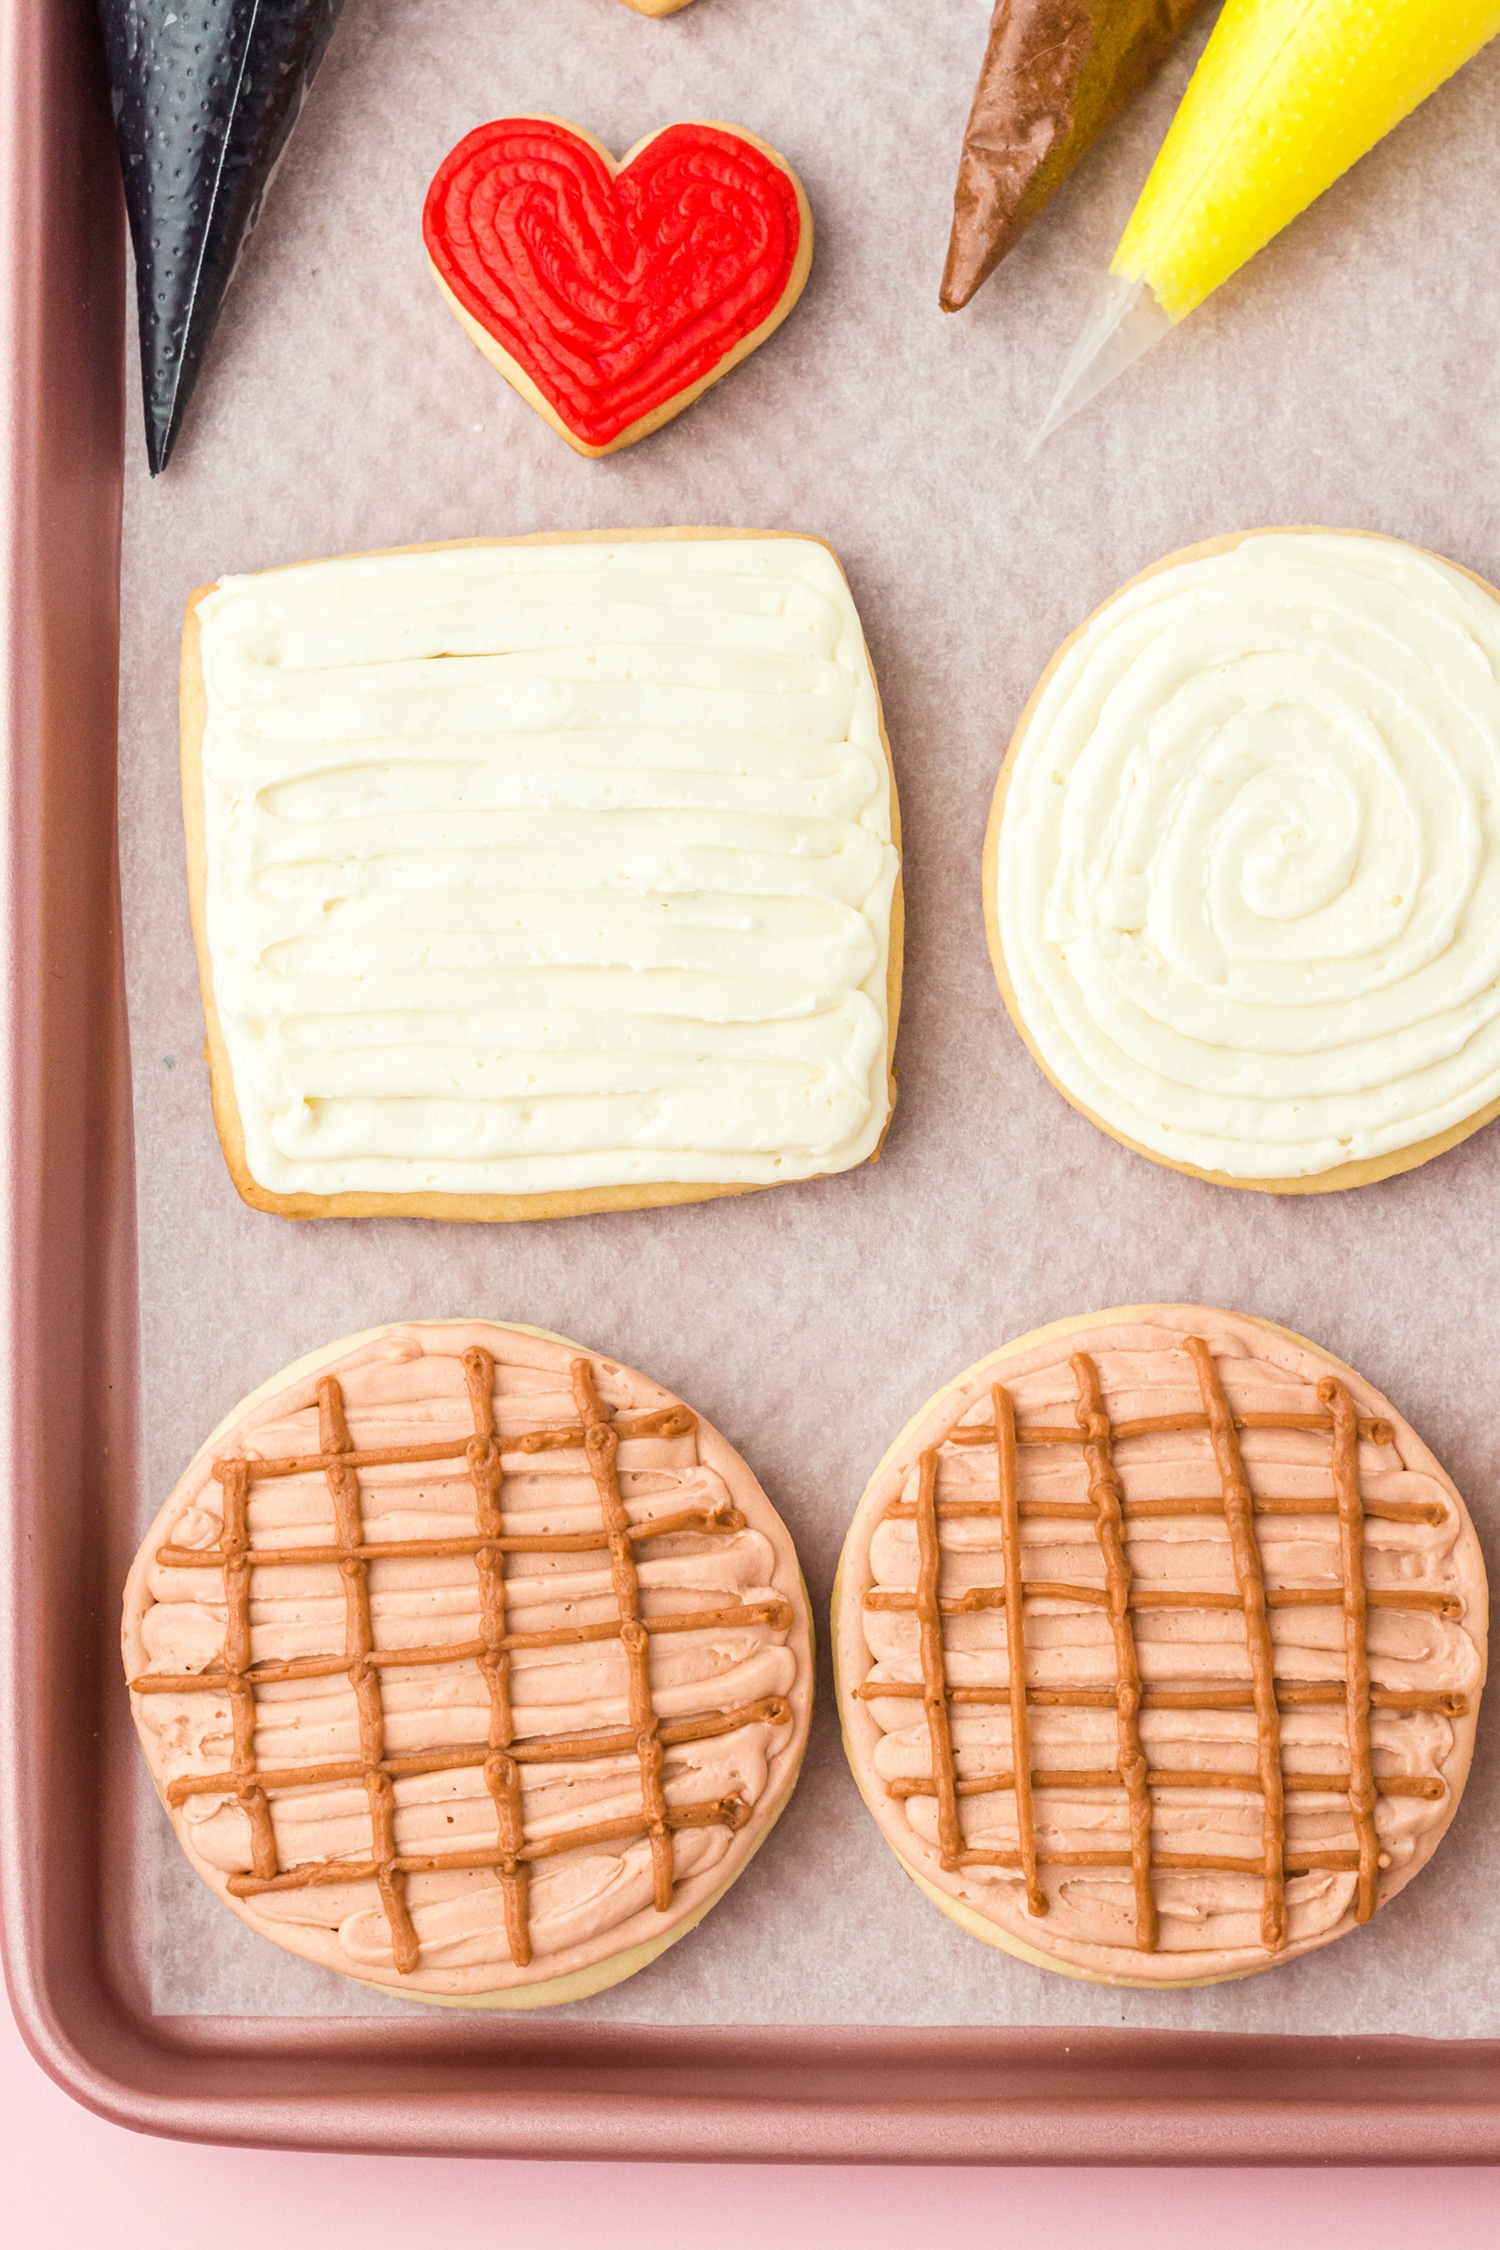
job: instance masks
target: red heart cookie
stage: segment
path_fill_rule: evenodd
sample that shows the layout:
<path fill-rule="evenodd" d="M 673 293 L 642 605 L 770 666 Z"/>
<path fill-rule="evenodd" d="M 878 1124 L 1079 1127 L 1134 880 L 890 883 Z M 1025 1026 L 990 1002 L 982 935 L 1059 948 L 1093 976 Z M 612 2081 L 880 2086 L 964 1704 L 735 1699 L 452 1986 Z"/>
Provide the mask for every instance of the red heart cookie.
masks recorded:
<path fill-rule="evenodd" d="M 565 120 L 518 115 L 486 124 L 465 137 L 438 168 L 424 206 L 424 240 L 436 277 L 461 325 L 502 374 L 581 453 L 595 457 L 631 444 L 676 415 L 772 334 L 799 297 L 811 263 L 812 218 L 796 175 L 774 150 L 748 133 L 709 121 L 674 124 L 639 142 L 619 167 L 599 142 Z"/>

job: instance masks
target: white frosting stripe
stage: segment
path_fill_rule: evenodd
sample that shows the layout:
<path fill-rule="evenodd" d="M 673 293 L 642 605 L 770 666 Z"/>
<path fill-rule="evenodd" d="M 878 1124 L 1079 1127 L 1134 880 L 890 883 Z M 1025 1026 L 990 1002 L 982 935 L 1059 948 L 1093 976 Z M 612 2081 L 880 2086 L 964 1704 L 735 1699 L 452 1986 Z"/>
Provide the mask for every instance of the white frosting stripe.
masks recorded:
<path fill-rule="evenodd" d="M 775 539 L 478 548 L 353 559 L 226 581 L 198 606 L 208 714 L 203 746 L 208 946 L 252 1176 L 275 1192 L 521 1193 L 658 1181 L 751 1184 L 842 1169 L 872 1154 L 888 1117 L 887 945 L 896 869 L 891 794 L 873 681 L 851 598 L 833 558 L 815 541 Z"/>
<path fill-rule="evenodd" d="M 1156 1154 L 1249 1180 L 1307 1176 L 1404 1148 L 1466 1120 L 1500 1096 L 1500 604 L 1452 566 L 1397 543 L 1346 534 L 1252 535 L 1233 549 L 1175 564 L 1116 597 L 1064 652 L 1015 752 L 1001 826 L 996 907 L 1004 961 L 1022 1019 L 1056 1080 L 1114 1129 Z"/>

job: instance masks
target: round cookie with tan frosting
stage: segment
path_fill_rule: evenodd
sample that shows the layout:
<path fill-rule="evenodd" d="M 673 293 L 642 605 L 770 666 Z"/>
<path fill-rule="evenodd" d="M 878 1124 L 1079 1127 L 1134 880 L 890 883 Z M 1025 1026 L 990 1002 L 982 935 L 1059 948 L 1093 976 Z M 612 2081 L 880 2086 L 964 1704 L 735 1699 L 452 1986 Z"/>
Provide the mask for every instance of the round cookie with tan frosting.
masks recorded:
<path fill-rule="evenodd" d="M 812 1700 L 812 1630 L 792 1539 L 743 1459 L 692 1410 L 645 1376 L 546 1332 L 481 1320 L 393 1325 L 343 1340 L 286 1370 L 246 1400 L 206 1442 L 149 1530 L 126 1585 L 122 1647 L 134 1714 L 153 1779 L 196 1872 L 257 1933 L 322 1966 L 427 2001 L 518 2009 L 578 1998 L 632 1975 L 696 1925 L 743 1870 L 790 1797 L 805 1748 Z"/>
<path fill-rule="evenodd" d="M 1300 1957 L 1367 1921 L 1427 1864 L 1453 1817 L 1468 1773 L 1486 1664 L 1488 1587 L 1465 1502 L 1421 1438 L 1365 1380 L 1302 1337 L 1241 1314 L 1188 1306 L 1138 1306 L 1081 1316 L 1022 1337 L 958 1376 L 912 1420 L 872 1476 L 847 1535 L 834 1601 L 834 1651 L 845 1746 L 862 1795 L 905 1870 L 934 1903 L 973 1934 L 1032 1963 L 1093 1981 L 1158 1988 L 1228 1981 Z"/>
<path fill-rule="evenodd" d="M 1472 573 L 1400 541 L 1354 532 L 1302 529 L 1239 533 L 1173 554 L 1114 594 L 1058 651 L 1023 713 L 997 785 L 985 850 L 983 894 L 993 962 L 1010 1013 L 1042 1071 L 1077 1109 L 1140 1155 L 1221 1184 L 1290 1194 L 1353 1187 L 1408 1169 L 1449 1148 L 1500 1113 L 1500 596 Z"/>

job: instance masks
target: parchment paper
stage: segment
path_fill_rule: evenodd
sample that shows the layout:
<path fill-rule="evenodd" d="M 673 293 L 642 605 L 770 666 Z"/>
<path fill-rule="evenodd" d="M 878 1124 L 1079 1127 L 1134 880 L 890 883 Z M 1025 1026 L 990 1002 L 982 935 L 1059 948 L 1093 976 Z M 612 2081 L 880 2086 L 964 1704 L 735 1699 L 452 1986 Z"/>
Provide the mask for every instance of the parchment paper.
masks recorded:
<path fill-rule="evenodd" d="M 1009 731 L 1055 643 L 1123 579 L 1174 547 L 1240 526 L 1317 521 L 1405 535 L 1499 580 L 1500 297 L 1495 286 L 1500 47 L 1481 57 L 1130 377 L 1027 464 L 1024 453 L 1207 27 L 1127 116 L 965 314 L 936 308 L 958 146 L 988 17 L 980 0 L 707 0 L 658 22 L 606 0 L 350 0 L 232 294 L 175 462 L 152 487 L 132 419 L 124 551 L 123 848 L 139 1174 L 146 1505 L 153 1512 L 210 1426 L 248 1389 L 309 1348 L 380 1320 L 474 1312 L 542 1324 L 639 1365 L 686 1397 L 743 1449 L 794 1532 L 822 1618 L 851 1509 L 890 1436 L 945 1379 L 1011 1335 L 1069 1312 L 1153 1298 L 1223 1302 L 1316 1337 L 1383 1387 L 1445 1459 L 1497 1559 L 1500 1127 L 1408 1178 L 1342 1196 L 1282 1200 L 1209 1188 L 1134 1158 L 1075 1114 L 1042 1081 L 1007 1022 L 986 957 L 977 877 L 986 809 Z M 174 689 L 184 597 L 213 576 L 353 549 L 482 533 L 673 523 L 787 527 L 828 537 L 847 565 L 884 695 L 905 820 L 908 942 L 897 1117 L 880 1163 L 841 1178 L 698 1207 L 507 1228 L 376 1221 L 293 1224 L 250 1212 L 233 1193 L 212 1128 L 182 863 Z M 474 123 L 519 108 L 571 116 L 619 151 L 675 117 L 726 117 L 770 138 L 802 173 L 817 221 L 817 252 L 804 302 L 770 344 L 668 430 L 611 461 L 581 461 L 491 371 L 440 302 L 421 251 L 420 203 L 439 158 Z M 1154 1996 L 1082 1986 L 980 1946 L 923 1901 L 882 1844 L 843 1763 L 826 1657 L 812 1751 L 795 1801 L 750 1871 L 702 1928 L 650 1970 L 572 2013 L 623 2022 L 1062 2023 L 1474 2035 L 1500 2033 L 1500 1731 L 1487 1711 L 1465 1803 L 1433 1866 L 1368 1929 L 1297 1965 L 1217 1990 Z M 158 2010 L 256 2015 L 402 2010 L 254 1939 L 199 1886 L 154 1807 L 155 1883 L 143 1883 Z"/>

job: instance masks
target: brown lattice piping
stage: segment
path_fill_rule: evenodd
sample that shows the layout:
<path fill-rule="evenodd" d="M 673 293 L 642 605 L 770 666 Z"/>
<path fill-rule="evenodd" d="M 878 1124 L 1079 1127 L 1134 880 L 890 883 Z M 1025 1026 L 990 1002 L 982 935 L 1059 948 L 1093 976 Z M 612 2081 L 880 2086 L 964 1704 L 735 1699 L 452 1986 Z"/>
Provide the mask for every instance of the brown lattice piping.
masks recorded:
<path fill-rule="evenodd" d="M 1137 1946 L 1144 1951 L 1156 1950 L 1158 1919 L 1151 1876 L 1152 1802 L 1146 1782 L 1147 1766 L 1139 1735 L 1141 1681 L 1131 1615 L 1132 1572 L 1124 1550 L 1121 1482 L 1114 1464 L 1111 1425 L 1103 1404 L 1095 1363 L 1089 1355 L 1079 1352 L 1070 1360 L 1079 1390 L 1075 1416 L 1084 1435 L 1090 1499 L 1096 1510 L 1096 1532 L 1104 1563 L 1107 1602 L 1115 1653 L 1119 1775 L 1127 1794 L 1131 1838 L 1130 1859 L 1136 1903 Z"/>
<path fill-rule="evenodd" d="M 918 1457 L 918 1497 L 889 1503 L 884 1520 L 917 1520 L 920 1569 L 915 1593 L 876 1588 L 864 1596 L 868 1610 L 917 1613 L 922 1683 L 868 1681 L 855 1691 L 862 1700 L 922 1699 L 932 1753 L 931 1777 L 888 1782 L 892 1799 L 937 1798 L 939 1859 L 946 1872 L 986 1864 L 1020 1871 L 1033 1915 L 1048 1909 L 1037 1871 L 1045 1866 L 1129 1868 L 1135 1893 L 1137 1948 L 1152 1952 L 1158 1943 L 1155 1870 L 1230 1871 L 1262 1878 L 1262 1941 L 1272 1954 L 1287 1944 L 1285 1876 L 1317 1869 L 1357 1874 L 1355 1919 L 1366 1922 L 1375 1911 L 1377 1872 L 1390 1861 L 1380 1850 L 1373 1812 L 1379 1795 L 1441 1800 L 1446 1786 L 1439 1775 L 1376 1777 L 1371 1766 L 1369 1715 L 1371 1708 L 1467 1714 L 1462 1693 L 1375 1688 L 1369 1680 L 1366 1620 L 1371 1607 L 1461 1617 L 1462 1601 L 1441 1592 L 1366 1589 L 1363 1564 L 1364 1518 L 1441 1524 L 1444 1504 L 1371 1500 L 1360 1492 L 1358 1443 L 1392 1444 L 1394 1429 L 1386 1419 L 1358 1417 L 1344 1385 L 1331 1376 L 1318 1383 L 1319 1412 L 1232 1414 L 1206 1340 L 1185 1338 L 1204 1410 L 1110 1423 L 1091 1356 L 1074 1354 L 1077 1427 L 1017 1424 L 1008 1391 L 993 1385 L 991 1423 L 959 1425 L 945 1442 L 997 1449 L 997 1499 L 938 1502 L 936 1445 Z M 1152 1609 L 1238 1610 L 1244 1615 L 1251 1682 L 1248 1688 L 1153 1689 L 1141 1682 L 1131 1617 Z M 1026 1681 L 1025 1604 L 1038 1599 L 1094 1606 L 1109 1612 L 1117 1673 L 1113 1688 L 1034 1688 Z M 1124 1541 L 1132 1522 L 1210 1514 L 1226 1522 L 1237 1588 L 1234 1594 L 1135 1586 Z M 1206 1788 L 1254 1793 L 1262 1798 L 1262 1850 L 1257 1859 L 1153 1851 L 1152 1790 Z M 1256 1714 L 1256 1771 L 1149 1769 L 1139 1739 L 1142 1710 L 1248 1709 Z M 1215 1497 L 1129 1501 L 1123 1497 L 1113 1447 L 1127 1438 L 1182 1430 L 1207 1434 L 1221 1489 Z M 1251 1495 L 1238 1441 L 1243 1429 L 1309 1430 L 1329 1434 L 1334 1496 L 1317 1500 Z M 1034 1790 L 1124 1788 L 1130 1827 L 1129 1851 L 1044 1852 L 1036 1846 Z M 1337 1588 L 1267 1588 L 1255 1527 L 1257 1516 L 1338 1515 L 1341 1579 Z M 1309 1684 L 1277 1680 L 1267 1612 L 1309 1606 L 1338 1607 L 1344 1619 L 1344 1680 Z M 1119 1753 L 1114 1768 L 1066 1770 L 1032 1764 L 1028 1712 L 1039 1707 L 1115 1709 Z M 1106 1576 L 1102 1588 L 1023 1579 L 1019 1525 L 1040 1518 L 1091 1522 Z M 943 1618 L 999 1609 L 1007 1615 L 1007 1685 L 959 1688 L 947 1682 Z M 950 1598 L 940 1595 L 942 1521 L 998 1517 L 1005 1582 Z M 1347 1712 L 1348 1773 L 1286 1773 L 1282 1763 L 1281 1712 L 1333 1704 Z M 1009 1706 L 1013 1764 L 1010 1772 L 958 1778 L 951 1737 L 952 1706 Z M 1083 1447 L 1089 1500 L 1019 1499 L 1015 1448 L 1024 1444 Z M 1355 1851 L 1287 1848 L 1284 1796 L 1332 1792 L 1347 1797 L 1356 1838 Z M 1018 1849 L 991 1851 L 965 1847 L 958 1807 L 963 1799 L 1003 1791 L 1016 1797 Z"/>
<path fill-rule="evenodd" d="M 1022 1868 L 1030 1911 L 1039 1915 L 1047 1911 L 1048 1901 L 1037 1871 L 1026 1681 L 1023 1580 L 1014 1413 L 1008 1392 L 997 1384 L 992 1391 L 1005 1577 L 1003 1600 L 1006 1614 L 1011 1736 L 1015 1771 L 1011 1781 L 1016 1794 Z"/>
<path fill-rule="evenodd" d="M 1281 1757 L 1280 1713 L 1275 1694 L 1273 1648 L 1270 1634 L 1263 1564 L 1254 1530 L 1253 1507 L 1235 1420 L 1228 1406 L 1213 1357 L 1204 1339 L 1190 1336 L 1184 1343 L 1197 1375 L 1222 1486 L 1224 1514 L 1229 1533 L 1234 1568 L 1244 1613 L 1257 1731 L 1257 1757 L 1262 1798 L 1264 1886 L 1261 1923 L 1263 1944 L 1273 1953 L 1286 1944 L 1284 1784 Z"/>
<path fill-rule="evenodd" d="M 736 1795 L 678 1808 L 666 1805 L 662 1781 L 663 1748 L 717 1737 L 754 1721 L 786 1726 L 792 1709 L 782 1696 L 662 1724 L 654 1711 L 648 1674 L 651 1635 L 752 1624 L 790 1630 L 794 1610 L 783 1598 L 642 1619 L 634 1548 L 684 1531 L 729 1535 L 744 1528 L 744 1515 L 730 1505 L 690 1509 L 632 1524 L 626 1516 L 615 1463 L 621 1439 L 690 1435 L 697 1419 L 680 1404 L 615 1422 L 597 1398 L 590 1360 L 574 1359 L 569 1370 L 579 1423 L 501 1441 L 494 1427 L 492 1354 L 473 1346 L 462 1355 L 473 1431 L 447 1440 L 357 1450 L 351 1442 L 337 1376 L 318 1378 L 319 1452 L 263 1460 L 229 1457 L 212 1466 L 224 1500 L 223 1532 L 216 1548 L 160 1547 L 154 1560 L 165 1568 L 221 1570 L 227 1610 L 221 1665 L 190 1675 L 147 1673 L 130 1683 L 137 1693 L 223 1693 L 230 1698 L 233 1728 L 230 1770 L 177 1778 L 166 1787 L 169 1806 L 208 1794 L 234 1798 L 250 1823 L 252 1867 L 227 1879 L 235 1897 L 372 1879 L 377 1886 L 399 1972 L 416 1970 L 420 1948 L 403 1889 L 410 1873 L 493 1869 L 502 1890 L 508 1951 L 516 1968 L 530 1965 L 529 1871 L 540 1860 L 601 1843 L 650 1838 L 656 1910 L 669 1911 L 673 1893 L 673 1832 L 704 1826 L 744 1827 L 752 1809 Z M 576 1645 L 615 1638 L 626 1651 L 629 1729 L 516 1740 L 509 1661 L 517 1649 Z M 375 1646 L 367 1570 L 373 1560 L 473 1557 L 479 1586 L 480 1635 L 465 1643 L 413 1648 Z M 407 1755 L 385 1753 L 383 1668 L 476 1661 L 490 1697 L 487 1740 Z M 359 1758 L 281 1769 L 261 1768 L 255 1757 L 256 1689 L 266 1683 L 343 1674 L 348 1676 L 358 1714 Z M 250 1617 L 252 1573 L 291 1565 L 334 1565 L 345 1587 L 345 1634 L 342 1654 L 252 1663 Z M 359 1475 L 367 1467 L 465 1461 L 474 1490 L 474 1537 L 372 1542 L 363 1525 Z M 524 1634 L 507 1630 L 505 1555 L 608 1552 L 618 1615 L 608 1622 Z M 641 1812 L 540 1839 L 526 1837 L 520 1768 L 529 1765 L 635 1755 L 641 1779 Z M 394 1842 L 395 1780 L 417 1775 L 480 1768 L 497 1818 L 495 1846 L 465 1852 L 401 1853 Z M 499 1508 L 505 1455 L 584 1450 L 600 1503 L 600 1529 L 568 1534 L 508 1534 Z M 270 1796 L 356 1781 L 366 1789 L 372 1843 L 369 1855 L 280 1866 Z M 247 1531 L 250 1484 L 311 1473 L 325 1475 L 333 1507 L 336 1541 L 302 1548 L 253 1548 Z"/>

